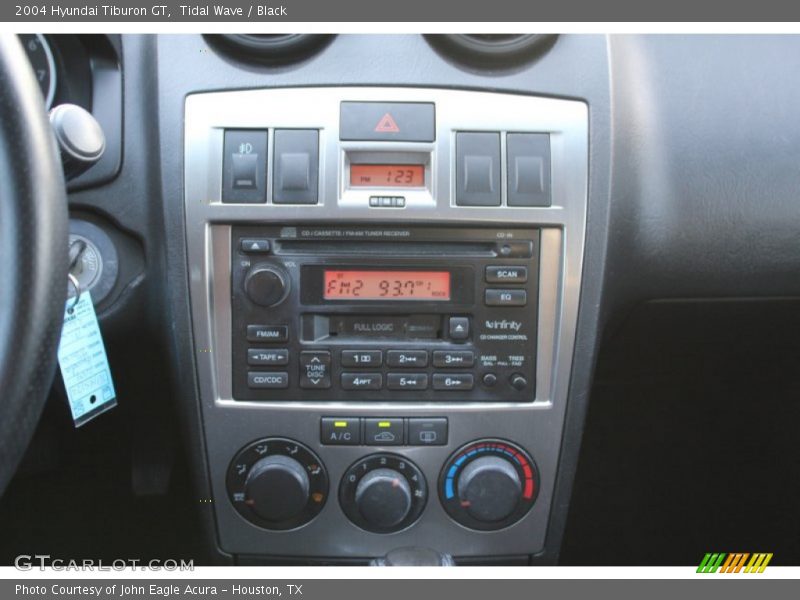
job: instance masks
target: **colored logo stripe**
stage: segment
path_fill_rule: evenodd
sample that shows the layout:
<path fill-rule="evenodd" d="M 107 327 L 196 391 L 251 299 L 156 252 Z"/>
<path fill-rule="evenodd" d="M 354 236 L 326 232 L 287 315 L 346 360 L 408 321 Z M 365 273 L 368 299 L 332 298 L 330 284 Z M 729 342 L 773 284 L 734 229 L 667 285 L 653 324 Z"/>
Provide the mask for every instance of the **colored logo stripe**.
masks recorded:
<path fill-rule="evenodd" d="M 715 573 L 719 570 L 720 573 L 763 573 L 773 556 L 773 553 L 755 553 L 751 555 L 750 553 L 706 553 L 697 569 L 697 573 Z"/>

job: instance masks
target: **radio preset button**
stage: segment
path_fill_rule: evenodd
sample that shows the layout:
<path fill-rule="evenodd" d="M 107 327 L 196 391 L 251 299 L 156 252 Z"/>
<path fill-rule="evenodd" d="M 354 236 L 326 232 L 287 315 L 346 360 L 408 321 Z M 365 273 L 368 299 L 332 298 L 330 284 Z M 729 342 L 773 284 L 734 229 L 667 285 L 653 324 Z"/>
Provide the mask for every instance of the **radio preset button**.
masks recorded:
<path fill-rule="evenodd" d="M 373 368 L 380 367 L 382 363 L 382 350 L 343 350 L 341 353 L 341 366 L 346 367 Z"/>
<path fill-rule="evenodd" d="M 469 317 L 450 317 L 449 322 L 449 335 L 452 340 L 466 340 L 469 336 Z"/>
<path fill-rule="evenodd" d="M 330 388 L 331 384 L 330 368 L 331 362 L 331 355 L 329 351 L 308 351 L 300 353 L 300 387 L 306 389 L 325 389 Z"/>
<path fill-rule="evenodd" d="M 390 367 L 415 368 L 428 366 L 428 352 L 424 350 L 389 350 L 387 353 L 387 365 Z"/>
<path fill-rule="evenodd" d="M 248 387 L 255 389 L 284 389 L 288 388 L 289 380 L 287 372 L 251 372 L 248 372 Z"/>
<path fill-rule="evenodd" d="M 527 291 L 523 289 L 487 289 L 485 292 L 485 304 L 488 306 L 525 306 L 527 303 Z"/>
<path fill-rule="evenodd" d="M 396 446 L 403 445 L 404 441 L 404 420 L 401 418 L 366 418 L 364 429 L 364 441 L 366 445 L 373 446 Z"/>
<path fill-rule="evenodd" d="M 433 389 L 438 391 L 453 390 L 461 391 L 462 390 L 471 390 L 474 386 L 474 378 L 472 374 L 433 374 Z"/>
<path fill-rule="evenodd" d="M 321 443 L 327 445 L 359 445 L 361 442 L 361 429 L 360 425 L 361 421 L 359 418 L 328 418 L 326 417 L 321 419 Z"/>
<path fill-rule="evenodd" d="M 341 387 L 345 390 L 378 390 L 382 388 L 383 378 L 381 373 L 342 373 L 341 378 Z"/>
<path fill-rule="evenodd" d="M 527 266 L 486 266 L 485 278 L 488 283 L 523 283 L 527 282 L 528 276 Z"/>
<path fill-rule="evenodd" d="M 266 349 L 256 349 L 250 348 L 248 351 L 247 361 L 249 365 L 272 366 L 280 366 L 287 365 L 289 361 L 288 349 L 280 349 L 276 350 Z"/>
<path fill-rule="evenodd" d="M 286 342 L 288 339 L 288 326 L 247 325 L 247 340 L 251 342 Z"/>
<path fill-rule="evenodd" d="M 433 364 L 435 367 L 452 368 L 464 368 L 473 366 L 474 362 L 474 353 L 471 351 L 434 351 L 433 356 Z"/>
<path fill-rule="evenodd" d="M 424 373 L 389 373 L 387 376 L 387 387 L 391 390 L 422 390 L 428 388 L 428 375 Z"/>

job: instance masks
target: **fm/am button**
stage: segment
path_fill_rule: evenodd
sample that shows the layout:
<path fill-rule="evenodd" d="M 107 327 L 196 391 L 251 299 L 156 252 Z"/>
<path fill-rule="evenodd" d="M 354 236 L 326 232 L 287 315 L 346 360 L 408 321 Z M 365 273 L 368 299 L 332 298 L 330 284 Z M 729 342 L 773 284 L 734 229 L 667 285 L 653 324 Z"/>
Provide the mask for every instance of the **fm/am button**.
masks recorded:
<path fill-rule="evenodd" d="M 359 418 L 321 418 L 321 443 L 327 445 L 359 445 L 361 442 L 361 424 Z"/>

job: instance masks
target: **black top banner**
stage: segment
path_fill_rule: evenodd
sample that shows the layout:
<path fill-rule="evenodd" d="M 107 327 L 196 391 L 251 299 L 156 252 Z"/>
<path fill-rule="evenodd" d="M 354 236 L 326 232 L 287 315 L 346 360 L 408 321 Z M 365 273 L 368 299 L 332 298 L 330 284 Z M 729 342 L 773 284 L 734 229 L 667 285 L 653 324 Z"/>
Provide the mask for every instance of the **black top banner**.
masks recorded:
<path fill-rule="evenodd" d="M 784 0 L 763 0 L 757 3 L 720 0 L 673 0 L 669 2 L 645 2 L 638 0 L 301 0 L 222 0 L 215 2 L 195 2 L 191 0 L 137 0 L 97 3 L 85 0 L 4 0 L 0 5 L 0 21 L 44 23 L 74 22 L 224 22 L 259 23 L 320 22 L 455 22 L 472 23 L 505 22 L 775 22 L 800 21 L 800 3 L 791 3 Z"/>

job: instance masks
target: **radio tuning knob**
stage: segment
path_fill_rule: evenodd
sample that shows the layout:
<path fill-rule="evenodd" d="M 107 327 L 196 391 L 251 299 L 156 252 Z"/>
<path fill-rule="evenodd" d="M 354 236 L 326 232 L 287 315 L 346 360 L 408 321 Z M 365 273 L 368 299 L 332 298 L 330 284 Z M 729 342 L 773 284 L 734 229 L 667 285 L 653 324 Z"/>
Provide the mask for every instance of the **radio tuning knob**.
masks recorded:
<path fill-rule="evenodd" d="M 275 305 L 281 302 L 285 297 L 288 291 L 289 281 L 287 275 L 278 268 L 271 266 L 257 265 L 250 270 L 247 274 L 244 281 L 244 288 L 247 296 L 253 303 L 266 307 Z"/>

